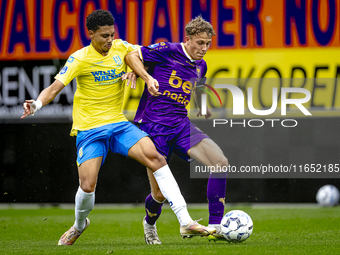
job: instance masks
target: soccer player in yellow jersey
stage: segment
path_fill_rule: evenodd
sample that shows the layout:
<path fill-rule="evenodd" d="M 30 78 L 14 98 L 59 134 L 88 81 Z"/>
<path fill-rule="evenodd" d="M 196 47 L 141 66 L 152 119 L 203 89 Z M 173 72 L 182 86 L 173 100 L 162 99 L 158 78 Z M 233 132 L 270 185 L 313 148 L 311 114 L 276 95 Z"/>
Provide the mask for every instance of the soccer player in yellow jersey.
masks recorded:
<path fill-rule="evenodd" d="M 85 229 L 89 226 L 90 222 L 87 217 L 93 208 L 95 199 L 95 191 L 99 169 L 104 162 L 109 149 L 114 152 L 127 156 L 136 160 L 151 169 L 163 195 L 169 202 L 180 223 L 180 232 L 182 236 L 207 235 L 214 233 L 216 229 L 203 226 L 192 220 L 187 210 L 186 203 L 165 159 L 159 154 L 148 135 L 140 130 L 126 119 L 122 112 L 122 106 L 124 90 L 123 78 L 135 83 L 136 77 L 133 73 L 126 74 L 127 66 L 124 60 L 126 54 L 134 50 L 134 46 L 121 40 L 114 40 L 114 19 L 111 13 L 105 10 L 96 10 L 87 17 L 86 24 L 91 40 L 91 44 L 81 49 L 70 56 L 62 70 L 55 77 L 55 81 L 48 87 L 42 91 L 36 100 L 26 100 L 23 105 L 24 111 L 22 118 L 32 115 L 42 107 L 50 103 L 72 79 L 77 78 L 77 89 L 74 96 L 73 121 L 71 136 L 77 136 L 76 144 L 77 148 L 77 160 L 79 180 L 79 186 L 75 200 L 75 224 L 62 235 L 58 243 L 60 245 L 72 245 Z M 157 84 L 150 80 L 148 83 L 156 84 L 152 92 L 157 93 Z"/>

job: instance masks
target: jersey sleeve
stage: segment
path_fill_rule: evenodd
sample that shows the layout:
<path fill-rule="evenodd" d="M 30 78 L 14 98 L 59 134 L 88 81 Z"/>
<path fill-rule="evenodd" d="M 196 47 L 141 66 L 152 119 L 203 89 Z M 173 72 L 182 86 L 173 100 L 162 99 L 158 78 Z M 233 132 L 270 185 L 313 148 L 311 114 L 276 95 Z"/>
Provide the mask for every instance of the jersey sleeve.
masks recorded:
<path fill-rule="evenodd" d="M 82 69 L 81 66 L 82 62 L 77 59 L 73 56 L 70 56 L 64 66 L 61 70 L 55 77 L 55 79 L 60 81 L 61 82 L 66 86 L 67 85 L 76 77 L 80 75 Z"/>
<path fill-rule="evenodd" d="M 162 63 L 166 61 L 168 57 L 171 50 L 170 45 L 168 42 L 162 42 L 160 43 L 155 44 L 148 46 L 144 46 L 139 49 L 139 54 L 141 59 L 145 64 L 145 62 Z"/>
<path fill-rule="evenodd" d="M 135 45 L 131 44 L 126 41 L 122 41 L 125 46 L 126 48 L 127 46 L 127 53 L 129 53 L 140 48 L 142 46 L 138 45 Z"/>

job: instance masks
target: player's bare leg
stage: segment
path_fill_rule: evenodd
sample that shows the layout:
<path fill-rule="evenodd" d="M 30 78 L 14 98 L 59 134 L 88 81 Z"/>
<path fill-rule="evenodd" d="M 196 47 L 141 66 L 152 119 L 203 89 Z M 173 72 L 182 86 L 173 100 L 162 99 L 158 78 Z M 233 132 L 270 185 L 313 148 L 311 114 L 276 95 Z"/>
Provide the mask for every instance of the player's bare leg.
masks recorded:
<path fill-rule="evenodd" d="M 209 241 L 212 240 L 216 241 L 219 240 L 226 240 L 221 233 L 220 227 L 220 223 L 224 214 L 225 197 L 226 185 L 226 179 L 227 173 L 222 171 L 220 172 L 216 171 L 216 172 L 210 174 L 207 187 L 207 196 L 209 204 L 209 226 L 217 228 L 216 234 L 208 237 Z M 188 151 L 188 155 L 195 159 L 201 163 L 207 166 L 215 166 L 216 170 L 218 165 L 222 169 L 226 169 L 228 166 L 228 160 L 224 155 L 222 151 L 215 142 L 210 139 L 204 139 L 194 146 Z"/>
<path fill-rule="evenodd" d="M 128 156 L 136 160 L 150 169 L 153 173 L 153 177 L 158 185 L 161 192 L 168 201 L 172 209 L 176 215 L 181 225 L 181 235 L 184 236 L 204 235 L 206 236 L 216 232 L 216 229 L 203 226 L 192 220 L 187 210 L 186 203 L 181 193 L 176 181 L 173 176 L 170 169 L 165 160 L 157 151 L 150 138 L 144 137 L 131 147 L 128 153 Z M 149 183 L 155 183 L 153 180 Z"/>
<path fill-rule="evenodd" d="M 223 166 L 227 167 L 228 165 L 228 160 L 225 156 L 223 152 L 219 147 L 213 140 L 209 139 L 206 138 L 188 150 L 188 155 L 203 164 L 207 166 L 219 166 L 223 167 Z"/>
<path fill-rule="evenodd" d="M 95 199 L 95 191 L 97 180 L 98 175 L 102 160 L 102 157 L 98 157 L 86 161 L 81 164 L 78 168 L 79 179 L 80 185 L 77 192 L 75 202 L 75 222 L 73 226 L 67 231 L 63 234 L 58 243 L 58 245 L 72 245 L 83 232 L 89 226 L 90 222 L 87 217 L 93 208 Z"/>

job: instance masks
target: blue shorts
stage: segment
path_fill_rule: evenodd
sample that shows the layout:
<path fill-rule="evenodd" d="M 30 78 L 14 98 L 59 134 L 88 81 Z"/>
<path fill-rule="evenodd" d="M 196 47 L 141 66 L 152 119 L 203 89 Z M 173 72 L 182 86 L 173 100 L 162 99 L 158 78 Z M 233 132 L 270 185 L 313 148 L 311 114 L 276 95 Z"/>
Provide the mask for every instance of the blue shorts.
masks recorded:
<path fill-rule="evenodd" d="M 158 152 L 169 162 L 172 153 L 174 153 L 181 158 L 189 162 L 190 158 L 187 153 L 189 149 L 196 145 L 201 141 L 206 138 L 210 138 L 192 123 L 190 121 L 188 118 L 185 118 L 179 126 L 175 127 L 171 127 L 156 123 L 150 122 L 140 124 L 139 128 L 149 134 L 155 145 Z"/>
<path fill-rule="evenodd" d="M 115 123 L 106 125 L 96 128 L 88 130 L 82 131 L 78 131 L 76 142 L 77 152 L 77 162 L 78 166 L 87 160 L 98 157 L 103 156 L 102 165 L 106 158 L 109 148 L 113 153 L 118 153 L 124 156 L 128 156 L 128 152 L 131 147 L 135 144 L 142 138 L 149 135 L 142 131 L 130 122 L 125 121 L 123 122 Z"/>

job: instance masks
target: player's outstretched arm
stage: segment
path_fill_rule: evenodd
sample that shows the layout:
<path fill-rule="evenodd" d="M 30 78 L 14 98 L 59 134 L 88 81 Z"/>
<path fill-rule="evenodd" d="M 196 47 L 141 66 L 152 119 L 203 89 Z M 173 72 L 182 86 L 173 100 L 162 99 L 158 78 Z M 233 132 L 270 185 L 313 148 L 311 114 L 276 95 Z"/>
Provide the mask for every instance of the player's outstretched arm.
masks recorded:
<path fill-rule="evenodd" d="M 135 50 L 129 53 L 125 56 L 125 60 L 128 66 L 140 77 L 146 82 L 151 77 L 147 72 L 144 67 L 144 65 L 139 56 L 138 50 Z"/>
<path fill-rule="evenodd" d="M 144 65 L 139 56 L 138 50 L 134 50 L 125 56 L 125 60 L 127 64 L 138 76 L 142 78 L 147 85 L 149 93 L 154 96 L 162 95 L 161 94 L 161 93 L 157 91 L 159 90 L 159 86 L 158 81 L 148 74 L 144 67 Z"/>
<path fill-rule="evenodd" d="M 51 85 L 43 90 L 39 95 L 36 101 L 32 99 L 33 100 L 26 100 L 23 104 L 23 110 L 24 108 L 23 117 L 22 115 L 21 120 L 30 115 L 35 115 L 33 114 L 41 108 L 41 107 L 46 105 L 52 101 L 59 93 L 64 87 L 65 87 L 63 83 L 58 80 L 55 80 Z"/>

